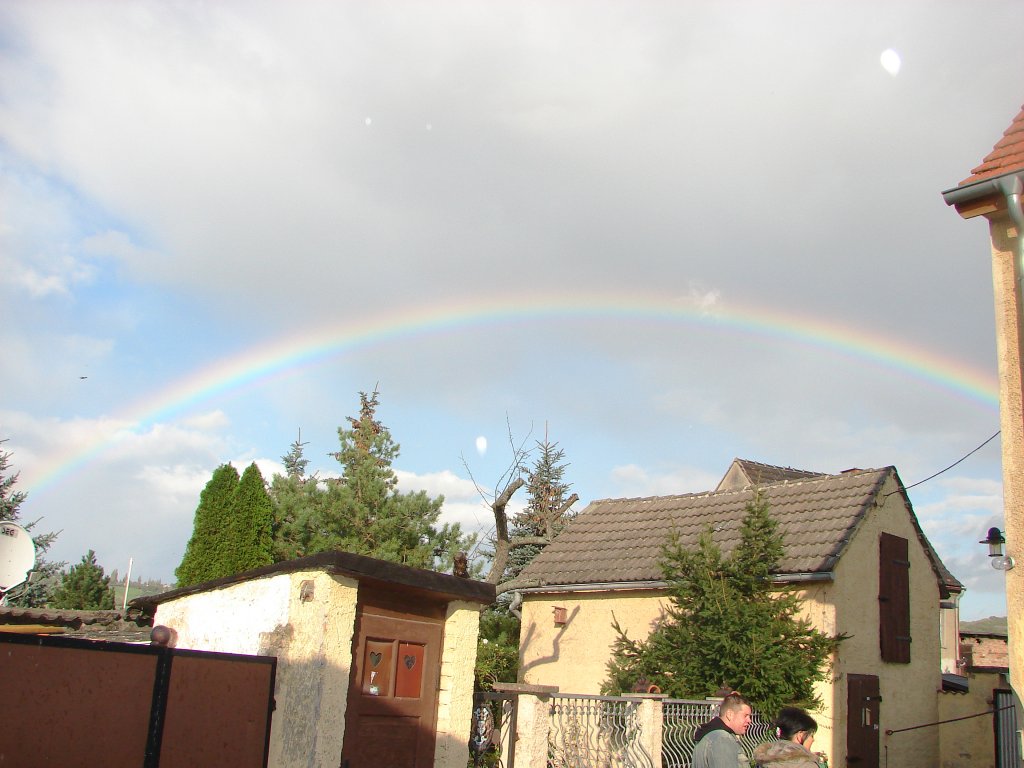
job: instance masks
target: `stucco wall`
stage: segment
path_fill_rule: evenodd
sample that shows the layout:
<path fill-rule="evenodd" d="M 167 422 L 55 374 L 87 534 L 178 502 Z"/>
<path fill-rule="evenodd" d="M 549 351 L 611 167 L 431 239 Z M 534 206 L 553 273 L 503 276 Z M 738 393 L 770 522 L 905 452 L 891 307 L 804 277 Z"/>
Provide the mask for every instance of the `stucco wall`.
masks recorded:
<path fill-rule="evenodd" d="M 849 674 L 878 675 L 880 691 L 880 750 L 883 763 L 887 752 L 890 765 L 927 768 L 938 764 L 938 737 L 936 728 L 926 728 L 886 737 L 884 732 L 938 721 L 937 692 L 941 686 L 938 615 L 940 596 L 937 578 L 913 527 L 895 482 L 890 478 L 878 496 L 884 503 L 866 513 L 855 536 L 834 569 L 837 630 L 850 636 L 841 645 L 835 670 L 836 682 L 833 691 L 832 712 L 845 712 L 847 691 L 845 676 Z M 879 639 L 879 538 L 882 531 L 909 539 L 911 663 L 903 664 L 881 662 Z M 834 764 L 841 765 L 846 753 L 846 715 L 835 718 L 831 754 Z"/>
<path fill-rule="evenodd" d="M 479 627 L 480 604 L 453 601 L 448 605 L 445 623 L 437 709 L 435 756 L 434 768 L 465 768 L 467 757 L 469 727 L 472 721 L 474 671 Z"/>
<path fill-rule="evenodd" d="M 940 741 L 940 768 L 992 768 L 995 764 L 994 733 L 993 718 L 991 714 L 978 717 L 970 717 L 992 709 L 993 689 L 1006 687 L 1004 680 L 997 672 L 972 672 L 967 675 L 969 687 L 969 693 L 942 693 L 939 698 L 939 720 L 956 722 L 945 722 L 938 728 Z"/>
<path fill-rule="evenodd" d="M 278 768 L 321 766 L 335 768 L 339 763 L 344 735 L 344 724 L 358 584 L 355 580 L 318 571 L 299 571 L 234 584 L 221 589 L 186 596 L 159 605 L 154 622 L 176 629 L 179 648 L 274 656 L 278 658 L 275 698 L 277 705 L 272 722 L 269 765 Z M 301 584 L 307 581 L 312 583 L 312 597 L 304 602 L 300 597 Z"/>
<path fill-rule="evenodd" d="M 616 618 L 632 639 L 645 639 L 662 615 L 663 597 L 652 598 L 650 591 L 577 593 L 572 595 L 550 595 L 524 596 L 520 641 L 520 682 L 558 687 L 562 693 L 598 694 L 606 675 L 606 667 L 616 635 L 611 625 Z M 554 606 L 566 608 L 567 622 L 557 626 L 552 619 Z"/>

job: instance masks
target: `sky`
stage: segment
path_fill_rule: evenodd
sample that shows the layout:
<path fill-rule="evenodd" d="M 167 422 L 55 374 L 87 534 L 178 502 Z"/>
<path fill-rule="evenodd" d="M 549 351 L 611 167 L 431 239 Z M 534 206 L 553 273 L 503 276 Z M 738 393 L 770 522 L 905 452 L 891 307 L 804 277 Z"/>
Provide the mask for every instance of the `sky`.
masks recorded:
<path fill-rule="evenodd" d="M 999 430 L 991 269 L 985 221 L 961 219 L 940 197 L 980 163 L 1022 106 L 1019 2 L 408 2 L 0 2 L 0 432 L 25 500 L 21 519 L 60 533 L 49 558 L 76 563 L 91 548 L 105 570 L 170 581 L 188 540 L 200 492 L 219 463 L 257 464 L 269 480 L 296 439 L 321 477 L 337 472 L 338 427 L 358 411 L 359 392 L 379 391 L 378 416 L 400 445 L 400 488 L 445 495 L 444 518 L 485 534 L 493 523 L 485 499 L 507 472 L 514 446 L 550 439 L 565 451 L 566 477 L 582 500 L 695 492 L 714 488 L 734 457 L 822 472 L 894 465 L 907 487 L 939 473 Z M 989 567 L 981 537 L 1003 523 L 999 438 L 908 493 L 925 532 L 964 586 L 963 618 L 1006 614 L 1002 575 Z"/>

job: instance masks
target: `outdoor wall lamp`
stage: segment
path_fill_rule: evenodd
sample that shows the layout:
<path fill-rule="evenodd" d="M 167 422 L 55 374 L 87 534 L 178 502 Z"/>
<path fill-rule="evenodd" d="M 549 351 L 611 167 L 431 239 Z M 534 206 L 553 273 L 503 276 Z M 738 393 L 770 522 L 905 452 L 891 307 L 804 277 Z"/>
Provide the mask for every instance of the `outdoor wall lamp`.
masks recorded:
<path fill-rule="evenodd" d="M 1004 571 L 1010 570 L 1014 567 L 1015 563 L 1014 559 L 1010 556 L 1005 555 L 1004 550 L 1005 539 L 1001 531 L 998 528 L 994 527 L 989 529 L 987 538 L 978 542 L 984 544 L 988 544 L 992 567 L 997 570 Z"/>

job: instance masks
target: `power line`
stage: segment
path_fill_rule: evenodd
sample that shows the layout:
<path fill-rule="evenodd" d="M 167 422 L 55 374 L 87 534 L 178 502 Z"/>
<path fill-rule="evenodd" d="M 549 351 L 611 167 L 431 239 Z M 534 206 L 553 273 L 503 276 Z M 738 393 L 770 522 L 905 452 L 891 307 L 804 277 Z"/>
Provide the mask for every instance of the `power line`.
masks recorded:
<path fill-rule="evenodd" d="M 948 471 L 958 465 L 985 446 L 999 435 L 1001 430 L 997 430 L 995 433 L 975 448 L 950 465 L 922 480 L 907 486 L 903 486 L 900 490 L 905 491 L 929 481 Z M 892 491 L 888 496 L 899 491 Z"/>

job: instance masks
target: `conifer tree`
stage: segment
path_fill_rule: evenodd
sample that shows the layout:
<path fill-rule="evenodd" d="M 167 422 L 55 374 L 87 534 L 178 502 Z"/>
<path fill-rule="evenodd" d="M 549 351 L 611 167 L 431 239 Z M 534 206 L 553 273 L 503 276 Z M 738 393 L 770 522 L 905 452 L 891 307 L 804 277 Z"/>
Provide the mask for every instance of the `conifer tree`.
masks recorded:
<path fill-rule="evenodd" d="M 90 550 L 82 558 L 80 563 L 72 567 L 63 577 L 51 600 L 52 607 L 64 609 L 85 610 L 112 610 L 114 606 L 114 593 L 110 586 L 110 579 L 104 573 L 104 569 L 97 564 L 94 550 Z"/>
<path fill-rule="evenodd" d="M 61 580 L 61 571 L 66 562 L 47 562 L 44 555 L 58 536 L 56 532 L 33 534 L 33 540 L 36 550 L 36 562 L 28 580 L 7 592 L 5 598 L 8 605 L 23 608 L 45 607 Z M 27 498 L 27 493 L 14 489 L 19 477 L 19 473 L 7 474 L 12 453 L 0 450 L 0 520 L 19 524 L 32 534 L 38 521 L 23 523 L 20 519 L 20 508 Z M 0 440 L 0 445 L 4 444 L 6 440 Z"/>
<path fill-rule="evenodd" d="M 538 454 L 533 466 L 527 476 L 527 504 L 524 510 L 513 515 L 511 522 L 511 545 L 506 575 L 503 581 L 516 578 L 521 572 L 568 523 L 574 515 L 568 513 L 568 509 L 575 500 L 575 495 L 568 501 L 567 495 L 571 485 L 564 480 L 565 471 L 568 465 L 564 460 L 565 452 L 545 437 L 545 441 L 537 443 Z"/>
<path fill-rule="evenodd" d="M 430 498 L 424 491 L 401 493 L 397 490 L 398 478 L 391 464 L 399 456 L 399 445 L 394 442 L 389 431 L 376 417 L 378 394 L 375 390 L 371 395 L 360 393 L 360 408 L 358 417 L 349 417 L 349 429 L 338 427 L 340 450 L 332 455 L 341 463 L 342 477 L 326 482 L 323 490 L 313 486 L 287 498 L 298 507 L 289 513 L 291 518 L 286 525 L 280 504 L 284 494 L 278 494 L 276 554 L 297 546 L 306 555 L 324 551 L 341 550 L 424 568 L 450 569 L 455 553 L 472 546 L 473 538 L 464 536 L 458 524 L 437 525 L 444 497 Z M 274 486 L 279 490 L 287 489 L 284 483 Z M 293 484 L 288 493 L 299 490 Z"/>
<path fill-rule="evenodd" d="M 274 562 L 272 554 L 272 526 L 273 514 L 271 501 L 262 475 L 254 461 L 244 471 L 234 493 L 229 524 L 224 536 L 228 541 L 225 575 L 241 572 Z"/>
<path fill-rule="evenodd" d="M 234 502 L 235 491 L 239 483 L 239 474 L 229 462 L 218 467 L 202 492 L 195 514 L 193 531 L 182 560 L 175 572 L 179 588 L 217 578 L 231 573 L 232 559 L 229 541 L 224 534 L 229 528 Z"/>
<path fill-rule="evenodd" d="M 272 535 L 272 555 L 275 562 L 298 558 L 310 553 L 310 543 L 318 510 L 325 496 L 315 475 L 307 477 L 305 473 L 309 462 L 304 456 L 304 444 L 299 437 L 292 445 L 288 453 L 281 458 L 286 470 L 286 475 L 274 473 L 269 492 L 273 512 Z"/>
<path fill-rule="evenodd" d="M 684 549 L 677 535 L 670 538 L 662 552 L 662 570 L 671 590 L 666 619 L 644 640 L 631 640 L 616 621 L 613 625 L 617 633 L 603 691 L 607 693 L 627 692 L 641 679 L 658 685 L 664 694 L 680 698 L 703 698 L 712 695 L 724 685 L 741 691 L 761 712 L 773 713 L 786 704 L 814 708 L 821 704 L 814 692 L 814 683 L 827 679 L 832 654 L 842 637 L 830 637 L 813 628 L 809 621 L 800 617 L 801 599 L 793 590 L 773 588 L 771 578 L 783 554 L 783 542 L 764 496 L 757 491 L 746 509 L 739 545 L 725 558 L 713 540 L 710 527 L 701 533 L 696 550 Z"/>

